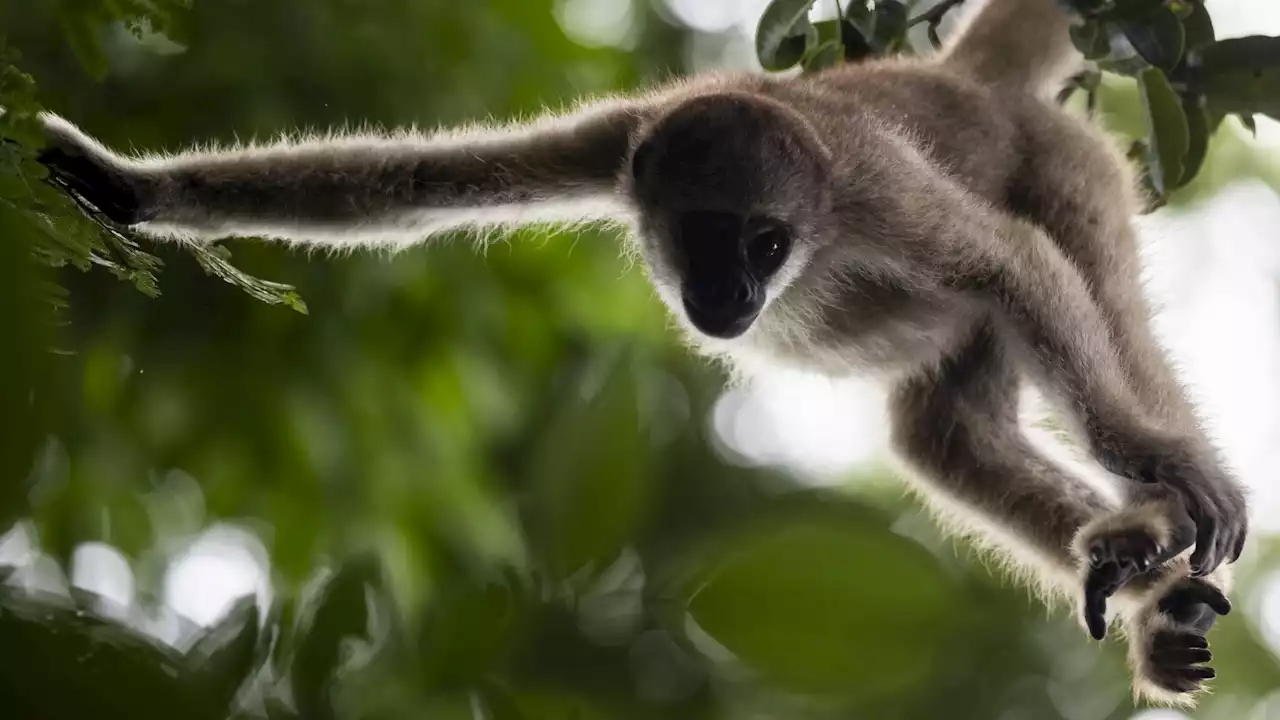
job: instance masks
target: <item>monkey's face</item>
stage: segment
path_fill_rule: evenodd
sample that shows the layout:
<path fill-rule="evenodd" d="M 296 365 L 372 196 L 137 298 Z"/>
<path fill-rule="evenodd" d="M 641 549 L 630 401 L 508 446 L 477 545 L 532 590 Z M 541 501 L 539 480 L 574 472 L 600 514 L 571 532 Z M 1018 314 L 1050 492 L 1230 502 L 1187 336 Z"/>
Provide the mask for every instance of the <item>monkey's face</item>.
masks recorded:
<path fill-rule="evenodd" d="M 751 216 L 730 212 L 690 210 L 677 216 L 667 245 L 679 283 L 680 308 L 693 326 L 702 333 L 715 338 L 728 339 L 742 335 L 761 313 L 768 298 L 769 285 L 791 254 L 794 244 L 794 229 L 783 220 L 765 216 Z"/>
<path fill-rule="evenodd" d="M 742 336 L 798 273 L 824 236 L 828 212 L 828 167 L 824 150 L 802 121 L 784 108 L 753 99 L 719 95 L 690 101 L 658 121 L 641 140 L 632 158 L 630 191 L 640 211 L 641 248 L 653 283 L 666 304 L 700 333 L 719 340 Z"/>

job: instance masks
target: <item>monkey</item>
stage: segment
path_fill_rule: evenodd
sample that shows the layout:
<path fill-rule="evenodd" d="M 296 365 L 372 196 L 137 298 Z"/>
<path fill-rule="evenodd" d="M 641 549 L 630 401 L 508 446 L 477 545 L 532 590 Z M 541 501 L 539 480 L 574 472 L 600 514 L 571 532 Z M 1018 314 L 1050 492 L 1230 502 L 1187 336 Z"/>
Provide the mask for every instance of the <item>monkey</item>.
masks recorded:
<path fill-rule="evenodd" d="M 413 129 L 283 138 L 272 143 L 147 155 L 117 154 L 56 114 L 41 115 L 48 143 L 39 156 L 53 182 L 112 222 L 156 239 L 195 243 L 250 236 L 318 249 L 406 248 L 453 231 L 602 222 L 615 227 L 692 349 L 746 378 L 782 365 L 837 377 L 866 373 L 887 382 L 889 438 L 907 485 L 952 533 L 968 537 L 1044 592 L 1046 602 L 1070 601 L 1091 637 L 1101 640 L 1117 615 L 1129 644 L 1135 700 L 1190 706 L 1215 675 L 1205 636 L 1217 616 L 1229 613 L 1230 572 L 1248 537 L 1245 491 L 1225 466 L 1150 326 L 1151 308 L 1142 293 L 1133 220 L 1141 201 L 1133 171 L 1101 127 L 1051 101 L 1084 61 L 1068 39 L 1072 16 L 1054 0 L 988 0 L 964 16 L 936 55 L 872 59 L 793 76 L 714 72 L 665 81 L 634 93 L 597 97 L 531 120 L 420 132 Z M 1043 393 L 1105 480 L 1101 483 L 1031 442 L 1019 418 L 1016 401 L 1029 386 Z"/>

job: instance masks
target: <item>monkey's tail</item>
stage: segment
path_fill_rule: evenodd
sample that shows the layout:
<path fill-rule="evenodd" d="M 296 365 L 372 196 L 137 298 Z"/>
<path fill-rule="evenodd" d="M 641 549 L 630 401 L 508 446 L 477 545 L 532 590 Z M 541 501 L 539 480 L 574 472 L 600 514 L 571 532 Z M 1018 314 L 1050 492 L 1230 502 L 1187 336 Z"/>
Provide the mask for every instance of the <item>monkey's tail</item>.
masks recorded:
<path fill-rule="evenodd" d="M 1041 97 L 1051 97 L 1064 87 L 1067 81 L 1083 68 L 1083 56 L 1073 47 L 1068 30 L 1072 19 L 1056 0 L 967 0 L 977 6 L 962 16 L 937 57 L 945 67 L 961 72 L 987 85 L 1025 91 Z"/>

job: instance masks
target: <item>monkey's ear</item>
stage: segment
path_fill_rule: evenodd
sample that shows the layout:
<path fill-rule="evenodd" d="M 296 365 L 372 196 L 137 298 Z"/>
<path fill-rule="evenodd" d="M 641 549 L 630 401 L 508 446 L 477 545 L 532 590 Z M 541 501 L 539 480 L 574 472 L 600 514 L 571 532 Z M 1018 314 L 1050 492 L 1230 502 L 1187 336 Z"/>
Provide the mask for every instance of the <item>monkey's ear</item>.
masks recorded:
<path fill-rule="evenodd" d="M 633 152 L 630 161 L 630 172 L 633 179 L 638 180 L 642 178 L 651 167 L 656 156 L 657 149 L 652 137 L 645 137 L 637 146 Z"/>

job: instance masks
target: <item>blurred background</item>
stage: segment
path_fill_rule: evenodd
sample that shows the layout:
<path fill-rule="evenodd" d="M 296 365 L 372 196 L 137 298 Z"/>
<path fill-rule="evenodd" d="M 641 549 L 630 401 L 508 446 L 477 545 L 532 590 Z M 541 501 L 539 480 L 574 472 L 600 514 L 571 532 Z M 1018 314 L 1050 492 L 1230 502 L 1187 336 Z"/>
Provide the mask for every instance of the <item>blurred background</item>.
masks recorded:
<path fill-rule="evenodd" d="M 724 389 L 724 375 L 683 349 L 639 271 L 618 258 L 618 239 L 606 233 L 517 233 L 479 255 L 464 241 L 399 253 L 323 259 L 244 241 L 229 244 L 240 269 L 297 286 L 310 314 L 265 304 L 206 274 L 187 253 L 160 247 L 159 297 L 150 299 L 105 271 L 57 273 L 69 299 L 51 331 L 6 304 L 5 376 L 21 370 L 40 391 L 4 382 L 0 540 L 0 715 L 11 717 L 585 718 L 1143 720 L 1280 718 L 1280 481 L 1280 126 L 1259 116 L 1256 139 L 1232 117 L 1215 137 L 1202 175 L 1163 209 L 1140 219 L 1161 331 L 1254 499 L 1254 542 L 1240 563 L 1236 610 L 1212 632 L 1217 689 L 1194 714 L 1134 709 L 1120 642 L 1090 643 L 1066 611 L 1052 613 L 936 531 L 885 469 L 880 387 L 779 373 L 749 388 Z M 40 101 L 115 147 L 154 150 L 350 123 L 438 125 L 486 117 L 505 118 L 699 69 L 756 69 L 752 39 L 765 0 L 227 0 L 194 3 L 183 44 L 109 25 L 101 38 L 106 73 L 95 79 L 71 51 L 58 3 L 0 0 L 0 30 L 38 84 Z M 1280 33 L 1280 7 L 1270 0 L 1208 0 L 1219 36 Z M 1133 86 L 1117 80 L 1102 88 L 1105 121 L 1121 136 L 1139 133 Z M 7 225 L 5 240 L 31 230 Z"/>

